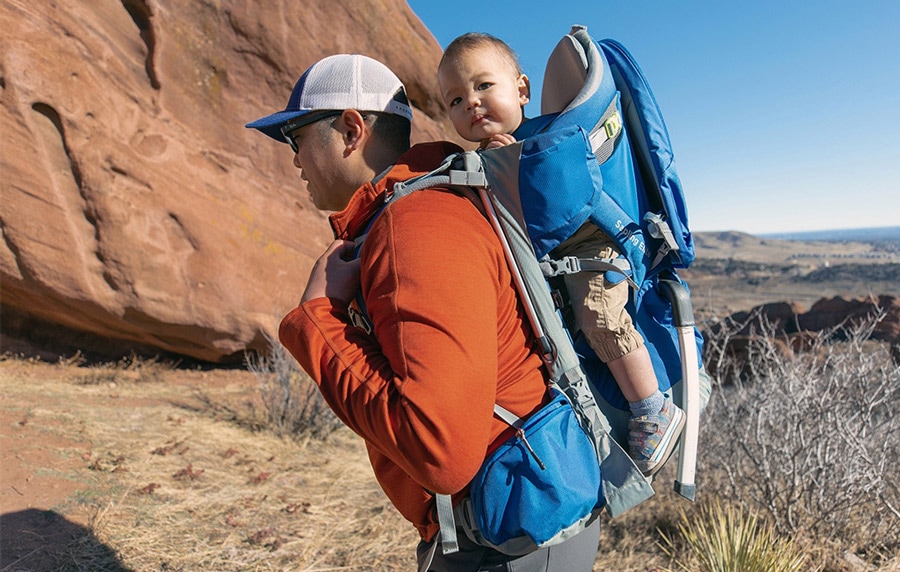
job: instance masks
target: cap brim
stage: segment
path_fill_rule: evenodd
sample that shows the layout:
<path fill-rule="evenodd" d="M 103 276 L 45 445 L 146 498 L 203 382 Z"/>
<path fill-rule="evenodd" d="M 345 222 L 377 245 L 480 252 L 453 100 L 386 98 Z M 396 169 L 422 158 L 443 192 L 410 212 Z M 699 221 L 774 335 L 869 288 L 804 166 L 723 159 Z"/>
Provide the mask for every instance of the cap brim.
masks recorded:
<path fill-rule="evenodd" d="M 261 118 L 246 124 L 245 127 L 256 129 L 276 140 L 283 143 L 287 143 L 281 132 L 281 127 L 287 123 L 297 118 L 312 112 L 312 110 L 302 110 L 300 111 L 281 111 Z"/>

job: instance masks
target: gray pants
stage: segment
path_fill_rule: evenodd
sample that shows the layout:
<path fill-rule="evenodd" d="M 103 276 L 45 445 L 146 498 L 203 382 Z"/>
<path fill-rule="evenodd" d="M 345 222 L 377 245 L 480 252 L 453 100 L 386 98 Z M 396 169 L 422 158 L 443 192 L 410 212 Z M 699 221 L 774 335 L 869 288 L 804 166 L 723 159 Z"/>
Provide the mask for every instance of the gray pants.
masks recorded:
<path fill-rule="evenodd" d="M 459 534 L 460 552 L 447 555 L 442 554 L 441 548 L 434 541 L 430 543 L 420 542 L 417 548 L 417 558 L 420 572 L 591 572 L 598 549 L 600 529 L 600 518 L 597 518 L 589 527 L 574 537 L 561 544 L 539 550 L 523 556 L 509 556 L 492 549 L 475 544 L 463 533 Z M 432 557 L 430 566 L 427 562 Z"/>

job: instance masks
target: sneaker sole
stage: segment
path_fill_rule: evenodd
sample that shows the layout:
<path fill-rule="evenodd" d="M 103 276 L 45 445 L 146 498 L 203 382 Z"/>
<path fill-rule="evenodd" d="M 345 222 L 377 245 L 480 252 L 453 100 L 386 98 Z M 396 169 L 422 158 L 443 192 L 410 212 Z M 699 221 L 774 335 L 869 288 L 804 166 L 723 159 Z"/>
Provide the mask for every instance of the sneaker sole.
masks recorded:
<path fill-rule="evenodd" d="M 686 419 L 686 414 L 679 408 L 675 408 L 675 417 L 669 426 L 656 449 L 655 454 L 646 463 L 646 468 L 642 469 L 644 476 L 648 477 L 652 476 L 662 468 L 674 452 L 679 444 L 679 438 L 684 427 Z"/>

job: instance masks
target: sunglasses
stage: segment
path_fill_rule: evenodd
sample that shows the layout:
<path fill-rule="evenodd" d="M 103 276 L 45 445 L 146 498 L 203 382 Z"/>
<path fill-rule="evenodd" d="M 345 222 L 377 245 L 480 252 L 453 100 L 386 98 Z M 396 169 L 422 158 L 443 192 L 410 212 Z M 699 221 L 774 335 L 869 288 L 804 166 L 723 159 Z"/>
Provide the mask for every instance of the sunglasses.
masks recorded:
<path fill-rule="evenodd" d="M 344 112 L 340 110 L 315 111 L 299 117 L 296 121 L 289 122 L 282 126 L 280 130 L 282 135 L 286 141 L 291 147 L 294 153 L 297 154 L 299 149 L 295 140 L 291 133 L 305 126 L 328 118 L 338 116 Z"/>

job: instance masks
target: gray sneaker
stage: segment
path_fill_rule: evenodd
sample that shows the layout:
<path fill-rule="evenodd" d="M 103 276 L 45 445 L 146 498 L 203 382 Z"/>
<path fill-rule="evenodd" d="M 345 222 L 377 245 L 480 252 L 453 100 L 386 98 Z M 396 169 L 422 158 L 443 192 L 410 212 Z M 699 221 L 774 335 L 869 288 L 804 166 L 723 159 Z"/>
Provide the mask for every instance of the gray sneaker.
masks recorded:
<path fill-rule="evenodd" d="M 661 469 L 677 447 L 680 435 L 685 423 L 685 414 L 672 400 L 667 398 L 661 410 L 658 414 L 633 417 L 629 419 L 629 435 L 628 439 L 629 453 L 637 466 L 645 476 L 651 476 Z"/>

